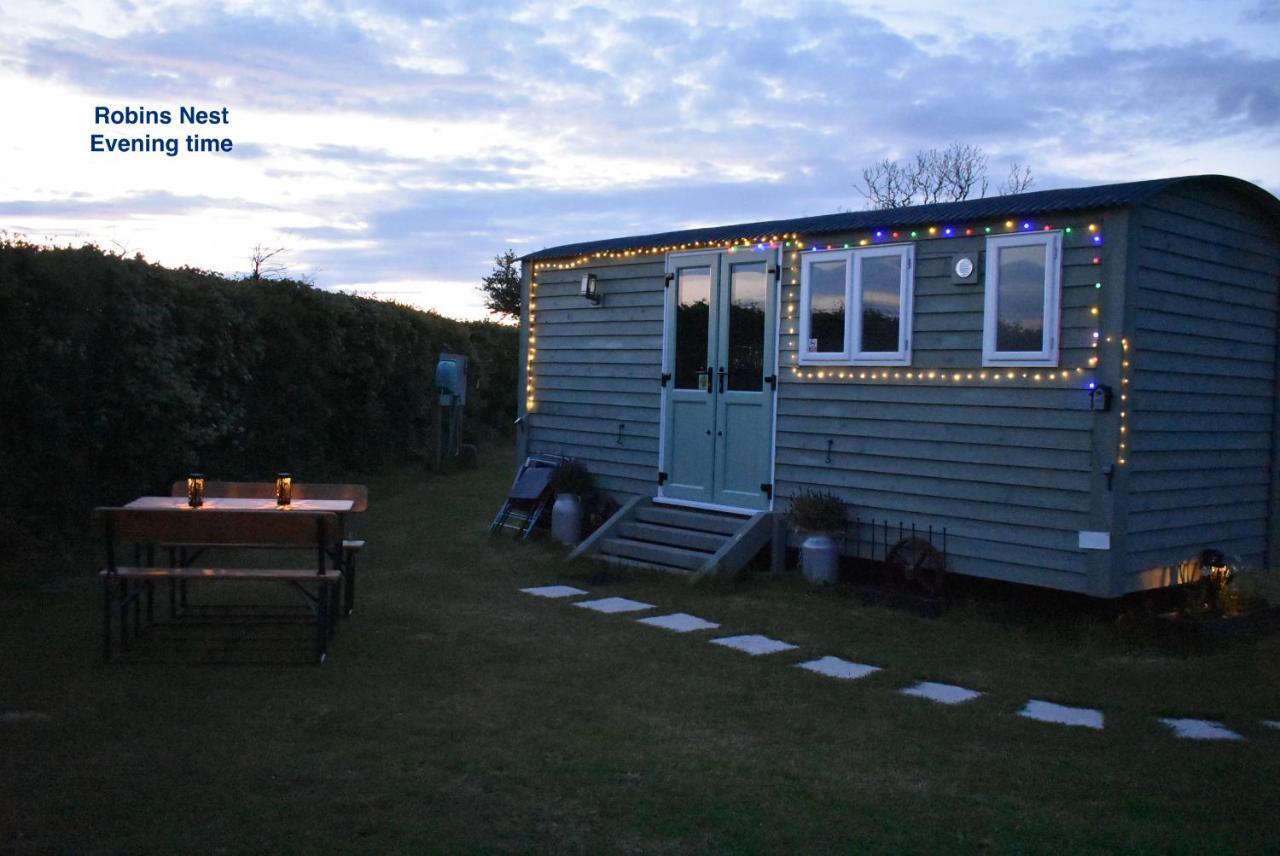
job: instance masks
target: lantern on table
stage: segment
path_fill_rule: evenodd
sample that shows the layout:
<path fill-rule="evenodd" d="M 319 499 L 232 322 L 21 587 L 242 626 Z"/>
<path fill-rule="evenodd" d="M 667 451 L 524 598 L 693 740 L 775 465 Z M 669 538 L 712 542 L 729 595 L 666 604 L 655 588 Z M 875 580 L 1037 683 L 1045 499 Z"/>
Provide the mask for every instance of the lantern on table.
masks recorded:
<path fill-rule="evenodd" d="M 190 473 L 187 479 L 187 493 L 188 505 L 193 508 L 198 508 L 203 504 L 205 489 L 205 480 L 202 473 Z"/>
<path fill-rule="evenodd" d="M 275 485 L 275 489 L 276 501 L 278 506 L 290 506 L 292 495 L 292 483 L 290 474 L 287 472 L 280 472 L 276 474 Z"/>

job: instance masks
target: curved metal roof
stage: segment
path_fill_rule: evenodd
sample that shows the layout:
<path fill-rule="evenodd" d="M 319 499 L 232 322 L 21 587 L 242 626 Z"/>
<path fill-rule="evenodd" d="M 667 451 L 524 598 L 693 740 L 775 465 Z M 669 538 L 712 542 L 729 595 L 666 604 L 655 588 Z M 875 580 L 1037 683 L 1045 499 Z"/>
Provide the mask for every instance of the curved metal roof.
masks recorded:
<path fill-rule="evenodd" d="M 1011 216 L 1034 216 L 1080 210 L 1137 206 L 1159 193 L 1184 183 L 1214 183 L 1249 195 L 1269 210 L 1274 219 L 1280 224 L 1280 200 L 1258 186 L 1240 179 L 1219 175 L 1197 175 L 1084 187 L 1049 190 L 892 209 L 851 212 L 673 231 L 567 244 L 538 250 L 522 257 L 523 261 L 567 258 L 593 253 L 693 243 L 724 242 L 745 239 L 765 239 L 774 234 L 793 233 L 806 237 L 822 234 L 965 222 Z"/>

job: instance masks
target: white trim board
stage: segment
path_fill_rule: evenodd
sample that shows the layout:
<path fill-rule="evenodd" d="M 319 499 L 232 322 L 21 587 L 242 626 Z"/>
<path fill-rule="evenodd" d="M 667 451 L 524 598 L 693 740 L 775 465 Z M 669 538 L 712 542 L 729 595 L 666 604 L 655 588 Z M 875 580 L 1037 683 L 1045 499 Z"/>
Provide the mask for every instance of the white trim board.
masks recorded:
<path fill-rule="evenodd" d="M 731 506 L 660 496 L 653 497 L 653 503 L 657 505 L 663 505 L 727 513 L 749 517 L 759 512 L 761 509 L 755 509 Z"/>

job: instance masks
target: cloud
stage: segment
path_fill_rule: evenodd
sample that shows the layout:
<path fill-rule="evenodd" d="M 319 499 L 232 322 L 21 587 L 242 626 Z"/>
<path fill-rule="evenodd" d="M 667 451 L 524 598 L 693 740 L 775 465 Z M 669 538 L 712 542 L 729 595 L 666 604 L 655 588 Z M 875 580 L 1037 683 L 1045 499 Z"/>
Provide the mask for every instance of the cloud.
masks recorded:
<path fill-rule="evenodd" d="M 960 14 L 944 3 L 906 9 L 810 0 L 787 4 L 632 4 L 611 0 L 588 3 L 370 2 L 107 3 L 82 16 L 67 7 L 9 0 L 12 29 L 0 60 L 10 72 L 78 106 L 88 97 L 122 106 L 230 105 L 235 153 L 221 162 L 176 159 L 165 172 L 145 162 L 89 162 L 60 152 L 61 135 L 9 157 L 23 167 L 0 176 L 0 228 L 21 222 L 126 230 L 167 221 L 165 233 L 222 235 L 218 260 L 190 259 L 207 267 L 242 265 L 243 249 L 257 241 L 294 248 L 290 259 L 324 285 L 479 281 L 510 234 L 528 237 L 518 252 L 571 241 L 684 227 L 818 214 L 863 204 L 853 185 L 865 164 L 960 140 L 988 151 L 994 185 L 1015 159 L 1031 165 L 1041 188 L 1180 172 L 1241 171 L 1280 187 L 1280 50 L 1250 33 L 1277 16 L 1276 2 L 1234 6 L 1234 13 L 1200 17 L 1138 2 L 1103 19 L 1098 7 L 1074 16 L 1072 2 L 1037 3 L 1003 17 Z"/>
<path fill-rule="evenodd" d="M 1240 20 L 1244 23 L 1280 24 L 1280 0 L 1260 0 L 1253 7 L 1241 13 Z"/>

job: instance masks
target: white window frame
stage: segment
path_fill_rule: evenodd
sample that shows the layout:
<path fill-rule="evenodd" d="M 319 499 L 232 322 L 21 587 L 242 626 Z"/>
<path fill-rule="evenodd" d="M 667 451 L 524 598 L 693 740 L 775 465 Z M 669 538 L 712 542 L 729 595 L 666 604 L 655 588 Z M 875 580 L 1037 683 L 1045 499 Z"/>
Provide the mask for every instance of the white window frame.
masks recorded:
<path fill-rule="evenodd" d="M 799 309 L 799 339 L 797 343 L 798 362 L 803 365 L 847 364 L 850 358 L 850 349 L 852 344 L 850 326 L 850 283 L 852 275 L 853 263 L 850 253 L 845 251 L 813 251 L 802 254 L 801 262 L 801 285 Z M 814 263 L 843 261 L 845 265 L 844 289 L 845 311 L 843 335 L 844 349 L 838 352 L 808 352 L 808 344 L 810 337 L 811 316 L 810 309 L 810 287 L 811 270 Z"/>
<path fill-rule="evenodd" d="M 915 243 L 903 243 L 836 251 L 811 251 L 802 254 L 797 351 L 799 365 L 862 365 L 911 366 L 911 338 L 913 310 L 915 251 Z M 862 350 L 862 296 L 861 265 L 863 258 L 897 256 L 902 258 L 900 289 L 899 348 L 892 352 L 868 352 Z M 845 299 L 844 350 L 837 352 L 808 352 L 807 347 L 810 336 L 810 273 L 813 263 L 843 261 L 845 265 L 844 295 Z"/>
<path fill-rule="evenodd" d="M 852 250 L 854 263 L 853 282 L 853 296 L 849 304 L 853 310 L 849 314 L 852 327 L 852 355 L 851 364 L 866 365 L 911 366 L 911 342 L 915 244 L 898 244 L 863 248 Z M 864 351 L 863 347 L 862 266 L 863 259 L 896 256 L 901 258 L 899 292 L 900 305 L 898 347 L 895 351 L 885 352 Z"/>
<path fill-rule="evenodd" d="M 1059 365 L 1062 237 L 1061 231 L 993 235 L 986 239 L 985 280 L 982 365 L 986 367 L 1055 367 Z M 997 351 L 996 346 L 998 281 L 999 277 L 999 254 L 1003 249 L 1023 246 L 1041 246 L 1045 254 L 1045 274 L 1043 288 L 1043 319 L 1042 348 L 1038 351 Z"/>

